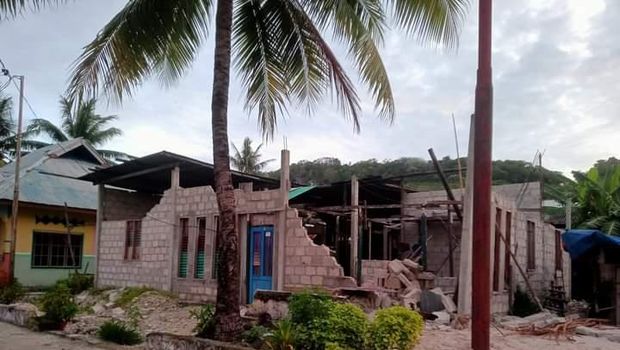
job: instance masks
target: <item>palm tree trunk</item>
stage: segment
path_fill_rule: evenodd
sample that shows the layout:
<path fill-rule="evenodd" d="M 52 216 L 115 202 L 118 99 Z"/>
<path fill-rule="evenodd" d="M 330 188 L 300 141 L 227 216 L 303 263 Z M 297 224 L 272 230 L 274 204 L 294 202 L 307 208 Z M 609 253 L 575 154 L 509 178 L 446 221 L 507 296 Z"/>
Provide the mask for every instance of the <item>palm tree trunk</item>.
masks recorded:
<path fill-rule="evenodd" d="M 235 200 L 229 162 L 229 146 L 227 131 L 227 112 L 229 88 L 231 53 L 231 40 L 233 5 L 232 0 L 217 0 L 214 65 L 212 101 L 212 121 L 213 155 L 215 174 L 215 187 L 220 214 L 220 227 L 216 236 L 216 249 L 218 256 L 216 267 L 218 284 L 216 304 L 215 323 L 215 338 L 222 340 L 231 340 L 241 332 L 242 326 L 239 310 L 240 280 L 240 261 L 238 245 L 238 236 L 235 225 Z"/>

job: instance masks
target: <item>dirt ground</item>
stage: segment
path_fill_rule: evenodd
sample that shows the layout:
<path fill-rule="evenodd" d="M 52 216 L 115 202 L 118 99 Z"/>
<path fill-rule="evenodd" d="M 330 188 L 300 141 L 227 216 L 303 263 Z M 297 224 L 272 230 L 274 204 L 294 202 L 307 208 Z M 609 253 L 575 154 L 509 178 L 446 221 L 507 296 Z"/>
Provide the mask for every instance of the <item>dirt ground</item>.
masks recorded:
<path fill-rule="evenodd" d="M 554 339 L 543 336 L 525 336 L 516 334 L 513 332 L 502 330 L 504 337 L 497 330 L 493 329 L 491 333 L 491 349 L 512 350 L 551 350 L 555 349 L 568 350 L 615 350 L 620 349 L 620 344 L 612 342 L 606 339 L 589 336 L 581 336 L 577 335 L 573 336 L 574 341 L 570 341 L 566 339 L 559 339 L 558 343 Z M 422 337 L 421 342 L 414 350 L 470 350 L 470 331 L 450 329 L 442 330 L 432 330 L 426 329 Z"/>
<path fill-rule="evenodd" d="M 34 332 L 27 329 L 15 326 L 4 322 L 0 322 L 0 350 L 33 350 L 37 349 L 54 350 L 76 350 L 99 349 L 101 348 L 81 341 L 68 339 L 51 334 Z M 106 346 L 107 349 L 112 349 Z"/>

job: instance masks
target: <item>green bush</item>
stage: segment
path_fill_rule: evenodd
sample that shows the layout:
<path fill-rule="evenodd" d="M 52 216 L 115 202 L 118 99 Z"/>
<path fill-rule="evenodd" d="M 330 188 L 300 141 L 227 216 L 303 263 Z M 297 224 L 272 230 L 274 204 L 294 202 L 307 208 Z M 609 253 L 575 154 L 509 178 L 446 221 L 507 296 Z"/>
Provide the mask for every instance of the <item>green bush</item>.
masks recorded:
<path fill-rule="evenodd" d="M 65 284 L 73 295 L 76 295 L 80 293 L 93 287 L 94 285 L 94 276 L 80 273 L 71 273 L 69 277 L 56 283 L 60 283 Z"/>
<path fill-rule="evenodd" d="M 376 312 L 375 318 L 369 327 L 369 339 L 368 337 L 369 348 L 373 350 L 383 350 L 387 349 L 394 350 L 410 350 L 419 341 L 424 325 L 423 317 L 416 312 L 401 306 L 395 306 L 389 308 L 383 309 Z"/>
<path fill-rule="evenodd" d="M 242 335 L 242 340 L 246 343 L 256 348 L 260 348 L 263 343 L 266 334 L 270 333 L 270 329 L 266 327 L 260 325 L 256 325 L 246 331 Z"/>
<path fill-rule="evenodd" d="M 138 331 L 126 324 L 120 321 L 113 320 L 107 321 L 101 325 L 98 331 L 98 335 L 102 340 L 113 342 L 117 344 L 124 345 L 133 345 L 138 344 L 142 342 L 142 337 Z"/>
<path fill-rule="evenodd" d="M 129 287 L 123 290 L 123 291 L 115 303 L 118 307 L 123 307 L 129 304 L 135 300 L 138 297 L 144 293 L 151 291 L 154 291 L 154 289 L 149 287 Z"/>
<path fill-rule="evenodd" d="M 191 310 L 190 315 L 198 321 L 196 326 L 193 331 L 196 332 L 197 337 L 208 338 L 212 338 L 214 334 L 215 328 L 215 318 L 214 320 L 215 309 L 213 305 L 208 304 L 203 306 L 199 309 Z"/>
<path fill-rule="evenodd" d="M 20 299 L 25 295 L 25 291 L 21 283 L 14 278 L 12 282 L 0 288 L 0 304 L 12 304 L 16 302 Z"/>
<path fill-rule="evenodd" d="M 519 285 L 514 294 L 514 299 L 511 312 L 513 316 L 526 317 L 540 311 L 537 305 L 523 289 Z"/>
<path fill-rule="evenodd" d="M 39 321 L 40 328 L 47 329 L 61 329 L 66 322 L 70 321 L 78 311 L 78 305 L 73 301 L 73 297 L 69 289 L 66 285 L 60 284 L 46 292 L 42 297 L 40 301 L 42 311 L 46 313 Z"/>
<path fill-rule="evenodd" d="M 289 299 L 289 312 L 291 320 L 294 325 L 309 325 L 318 319 L 323 319 L 327 316 L 330 309 L 334 304 L 334 303 L 330 295 L 323 291 L 317 290 L 307 290 L 293 294 Z"/>
<path fill-rule="evenodd" d="M 301 349 L 316 350 L 321 350 L 327 347 L 357 350 L 363 350 L 368 328 L 368 321 L 366 315 L 361 308 L 352 304 L 333 303 L 325 315 L 314 319 L 309 325 L 302 325 L 298 326 L 297 347 Z"/>
<path fill-rule="evenodd" d="M 272 350 L 295 350 L 294 344 L 295 345 L 297 341 L 296 336 L 296 329 L 294 324 L 290 320 L 286 319 L 278 322 L 272 332 L 265 334 L 265 348 Z"/>

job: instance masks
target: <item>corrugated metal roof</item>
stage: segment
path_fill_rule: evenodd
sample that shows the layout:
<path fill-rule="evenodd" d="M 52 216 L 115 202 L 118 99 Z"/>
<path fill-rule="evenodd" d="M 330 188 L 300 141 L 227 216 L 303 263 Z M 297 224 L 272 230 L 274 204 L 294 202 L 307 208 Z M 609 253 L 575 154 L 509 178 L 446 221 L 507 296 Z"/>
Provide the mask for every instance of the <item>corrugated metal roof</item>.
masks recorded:
<path fill-rule="evenodd" d="M 313 189 L 318 186 L 309 185 L 311 186 L 305 186 L 292 188 L 289 190 L 288 197 L 289 200 L 293 199 L 300 195 L 309 191 Z"/>
<path fill-rule="evenodd" d="M 63 206 L 66 201 L 68 207 L 75 208 L 97 210 L 97 188 L 88 182 L 77 179 L 88 173 L 93 169 L 104 164 L 103 160 L 84 139 L 74 139 L 59 144 L 47 146 L 25 155 L 20 162 L 20 202 L 59 206 Z M 0 199 L 13 200 L 13 192 L 15 169 L 14 163 L 10 163 L 0 168 Z"/>

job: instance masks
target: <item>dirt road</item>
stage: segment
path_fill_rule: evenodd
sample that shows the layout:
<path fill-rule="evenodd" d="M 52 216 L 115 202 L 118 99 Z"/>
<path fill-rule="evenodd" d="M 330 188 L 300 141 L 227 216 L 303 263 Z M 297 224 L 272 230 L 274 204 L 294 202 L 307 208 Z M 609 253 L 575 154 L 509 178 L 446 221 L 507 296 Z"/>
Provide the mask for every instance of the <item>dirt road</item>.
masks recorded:
<path fill-rule="evenodd" d="M 46 333 L 33 332 L 27 329 L 18 327 L 4 322 L 0 322 L 0 350 L 36 350 L 40 349 L 53 350 L 77 350 L 97 349 L 99 348 L 81 341 L 73 340 Z"/>

